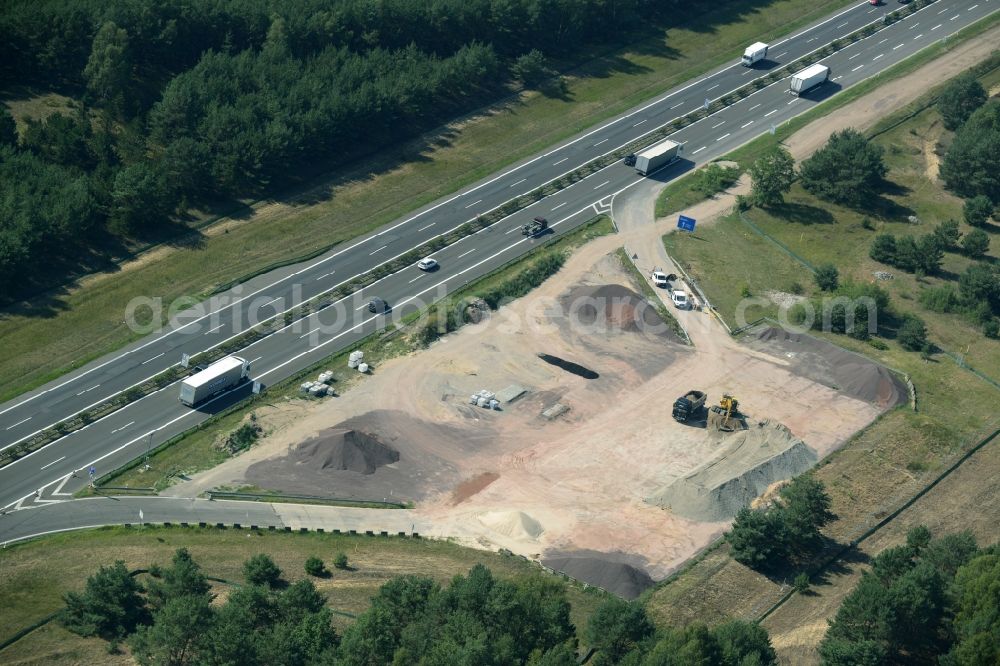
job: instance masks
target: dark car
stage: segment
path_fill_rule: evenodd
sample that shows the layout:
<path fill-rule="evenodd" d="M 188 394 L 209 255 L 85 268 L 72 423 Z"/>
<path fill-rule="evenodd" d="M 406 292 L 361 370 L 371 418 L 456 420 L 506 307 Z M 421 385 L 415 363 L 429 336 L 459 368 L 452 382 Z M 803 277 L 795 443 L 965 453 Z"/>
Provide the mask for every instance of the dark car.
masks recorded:
<path fill-rule="evenodd" d="M 634 153 L 626 156 L 623 161 L 625 165 L 630 167 L 635 166 L 636 160 L 636 156 Z"/>
<path fill-rule="evenodd" d="M 376 297 L 371 299 L 368 304 L 368 310 L 373 313 L 384 313 L 389 311 L 390 307 L 387 302 L 380 298 Z"/>

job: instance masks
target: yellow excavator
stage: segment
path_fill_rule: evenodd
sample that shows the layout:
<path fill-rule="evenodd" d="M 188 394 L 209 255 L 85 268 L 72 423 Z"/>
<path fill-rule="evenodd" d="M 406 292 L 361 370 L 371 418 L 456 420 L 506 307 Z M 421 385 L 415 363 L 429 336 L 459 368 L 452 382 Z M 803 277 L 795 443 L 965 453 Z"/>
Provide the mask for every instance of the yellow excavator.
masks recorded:
<path fill-rule="evenodd" d="M 712 406 L 709 411 L 707 424 L 710 429 L 725 432 L 732 432 L 738 428 L 742 428 L 742 422 L 739 417 L 739 404 L 737 399 L 733 396 L 729 394 L 724 394 L 718 405 Z"/>

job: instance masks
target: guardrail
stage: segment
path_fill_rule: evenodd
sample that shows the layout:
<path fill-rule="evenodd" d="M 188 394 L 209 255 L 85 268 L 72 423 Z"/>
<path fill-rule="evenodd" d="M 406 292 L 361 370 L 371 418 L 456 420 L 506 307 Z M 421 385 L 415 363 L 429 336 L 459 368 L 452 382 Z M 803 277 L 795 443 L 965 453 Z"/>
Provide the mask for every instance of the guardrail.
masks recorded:
<path fill-rule="evenodd" d="M 228 500 L 273 502 L 278 501 L 295 501 L 342 506 L 354 506 L 361 505 L 387 509 L 408 509 L 407 505 L 402 503 L 372 500 L 364 500 L 307 495 L 268 493 L 254 493 L 222 491 L 211 490 L 206 493 L 209 500 Z"/>

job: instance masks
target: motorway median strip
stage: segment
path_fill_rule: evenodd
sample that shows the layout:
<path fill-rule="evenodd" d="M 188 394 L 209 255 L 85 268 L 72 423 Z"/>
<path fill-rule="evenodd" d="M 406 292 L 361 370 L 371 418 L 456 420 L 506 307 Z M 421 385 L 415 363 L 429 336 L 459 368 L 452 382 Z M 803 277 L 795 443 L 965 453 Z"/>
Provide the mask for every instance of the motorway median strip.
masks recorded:
<path fill-rule="evenodd" d="M 938 0 L 916 0 L 904 8 L 887 14 L 882 18 L 791 63 L 720 97 L 703 108 L 675 119 L 638 139 L 601 156 L 568 173 L 561 176 L 524 195 L 520 195 L 460 226 L 401 256 L 283 313 L 278 314 L 214 349 L 200 353 L 190 360 L 190 366 L 211 362 L 252 344 L 297 320 L 302 319 L 414 263 L 419 259 L 490 226 L 551 195 L 574 184 L 615 163 L 628 154 L 647 146 L 715 113 L 776 82 L 932 4 Z M 174 366 L 139 385 L 125 390 L 92 409 L 76 414 L 72 418 L 41 431 L 25 441 L 0 451 L 0 467 L 5 466 L 67 435 L 109 415 L 130 404 L 170 385 L 192 373 L 194 369 Z"/>

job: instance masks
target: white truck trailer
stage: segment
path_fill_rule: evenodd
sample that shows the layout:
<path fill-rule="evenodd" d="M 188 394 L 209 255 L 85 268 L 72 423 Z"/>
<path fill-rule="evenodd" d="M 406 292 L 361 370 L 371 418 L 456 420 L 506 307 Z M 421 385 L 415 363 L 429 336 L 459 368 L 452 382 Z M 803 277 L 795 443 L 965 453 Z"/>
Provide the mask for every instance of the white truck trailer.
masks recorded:
<path fill-rule="evenodd" d="M 644 150 L 636 155 L 635 166 L 638 173 L 644 176 L 659 168 L 668 164 L 676 159 L 681 145 L 671 140 L 665 140 Z"/>
<path fill-rule="evenodd" d="M 830 75 L 830 69 L 826 66 L 817 63 L 810 66 L 793 75 L 790 80 L 790 91 L 798 96 L 828 80 Z"/>
<path fill-rule="evenodd" d="M 757 62 L 764 59 L 766 57 L 768 49 L 768 44 L 760 42 L 757 42 L 746 48 L 741 60 L 742 65 L 746 67 L 751 67 Z"/>
<path fill-rule="evenodd" d="M 180 402 L 186 406 L 193 407 L 204 400 L 236 385 L 248 377 L 250 365 L 246 360 L 235 356 L 229 356 L 213 363 L 203 370 L 181 381 Z"/>

